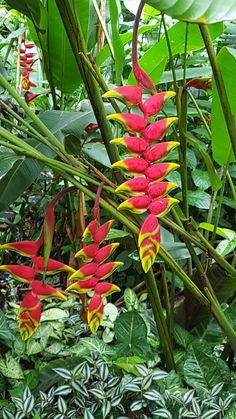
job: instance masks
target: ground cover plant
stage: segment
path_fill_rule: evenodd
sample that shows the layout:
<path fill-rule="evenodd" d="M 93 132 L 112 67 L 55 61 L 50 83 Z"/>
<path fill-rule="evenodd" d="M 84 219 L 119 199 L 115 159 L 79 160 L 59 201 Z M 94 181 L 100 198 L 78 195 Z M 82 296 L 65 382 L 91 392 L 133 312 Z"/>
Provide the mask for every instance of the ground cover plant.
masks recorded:
<path fill-rule="evenodd" d="M 173 5 L 161 0 L 140 1 L 52 0 L 8 0 L 1 1 L 0 112 L 0 283 L 0 417 L 4 418 L 205 418 L 232 418 L 236 417 L 235 364 L 236 339 L 235 304 L 236 278 L 235 192 L 236 112 L 234 96 L 236 1 L 227 6 L 216 0 L 203 4 L 180 0 Z"/>

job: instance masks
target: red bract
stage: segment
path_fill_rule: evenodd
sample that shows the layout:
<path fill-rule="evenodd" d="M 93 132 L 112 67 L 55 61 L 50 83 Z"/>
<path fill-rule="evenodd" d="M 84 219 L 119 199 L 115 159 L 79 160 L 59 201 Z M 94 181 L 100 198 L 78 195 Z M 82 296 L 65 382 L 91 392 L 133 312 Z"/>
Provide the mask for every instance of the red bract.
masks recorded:
<path fill-rule="evenodd" d="M 148 167 L 145 173 L 145 174 L 150 181 L 159 181 L 163 179 L 173 170 L 179 168 L 179 164 L 173 163 L 158 163 L 160 164 L 155 164 L 151 166 Z"/>
<path fill-rule="evenodd" d="M 107 258 L 109 258 L 114 251 L 119 245 L 119 243 L 112 243 L 105 246 L 104 246 L 100 249 L 98 251 L 95 257 L 94 258 L 95 263 L 100 264 L 104 262 Z"/>
<path fill-rule="evenodd" d="M 87 263 L 92 261 L 95 257 L 96 256 L 99 249 L 99 246 L 96 244 L 91 244 L 84 247 L 75 254 L 75 257 L 78 258 L 84 259 L 82 260 Z"/>
<path fill-rule="evenodd" d="M 78 281 L 69 286 L 66 290 L 67 292 L 72 291 L 73 291 L 80 294 L 85 294 L 90 291 L 94 289 L 95 285 L 98 283 L 99 279 L 97 278 L 91 278 L 91 279 L 84 281 Z"/>
<path fill-rule="evenodd" d="M 0 250 L 10 250 L 15 252 L 23 256 L 30 257 L 34 257 L 38 252 L 43 243 L 44 237 L 44 232 L 42 231 L 41 235 L 37 241 L 29 241 L 13 242 L 0 245 Z"/>
<path fill-rule="evenodd" d="M 95 294 L 94 294 L 92 298 L 88 307 L 88 313 L 87 317 L 89 326 L 92 333 L 96 333 L 97 330 L 101 322 L 103 315 L 104 310 L 104 306 L 101 295 Z"/>
<path fill-rule="evenodd" d="M 21 336 L 23 340 L 29 339 L 35 332 L 38 328 L 41 316 L 41 308 L 39 299 L 33 292 L 29 292 L 24 298 L 21 303 L 18 313 L 19 317 L 19 327 Z"/>
<path fill-rule="evenodd" d="M 120 144 L 126 147 L 130 153 L 141 154 L 146 150 L 148 144 L 147 143 L 145 140 L 139 137 L 119 137 L 121 138 L 117 138 L 110 141 L 111 143 Z"/>
<path fill-rule="evenodd" d="M 138 105 L 141 103 L 142 99 L 142 90 L 141 86 L 122 86 L 120 87 L 114 88 L 103 94 L 103 97 L 108 98 L 106 97 L 116 98 L 124 102 L 127 107 L 130 107 L 134 105 Z"/>
<path fill-rule="evenodd" d="M 77 280 L 84 281 L 89 279 L 93 277 L 95 274 L 98 268 L 98 264 L 93 262 L 92 262 L 83 266 L 78 270 L 73 273 L 70 277 L 69 280 Z"/>
<path fill-rule="evenodd" d="M 170 97 L 175 96 L 176 92 L 162 92 L 156 94 L 148 99 L 140 105 L 140 108 L 144 114 L 145 115 L 149 117 L 152 116 L 156 116 L 157 114 L 162 108 L 166 99 Z"/>
<path fill-rule="evenodd" d="M 143 154 L 143 156 L 147 162 L 152 163 L 163 158 L 163 157 L 167 156 L 168 152 L 174 147 L 179 146 L 179 143 L 177 142 L 171 141 L 173 142 L 164 142 L 156 144 L 155 145 L 148 148 Z"/>
<path fill-rule="evenodd" d="M 134 133 L 141 132 L 145 129 L 147 123 L 147 119 L 137 114 L 130 114 L 120 113 L 122 114 L 116 113 L 118 114 L 112 114 L 107 116 L 108 121 L 109 120 L 115 120 L 121 123 L 130 133 Z"/>
<path fill-rule="evenodd" d="M 49 257 L 46 270 L 46 272 L 49 276 L 50 275 L 55 273 L 64 271 L 71 272 L 75 272 L 75 270 L 69 266 L 63 263 L 53 259 L 50 259 Z M 37 257 L 37 256 L 32 258 L 36 272 L 43 273 L 44 271 L 44 258 L 41 256 Z"/>
<path fill-rule="evenodd" d="M 149 211 L 153 214 L 160 217 L 160 216 L 164 216 L 169 210 L 172 205 L 177 203 L 179 202 L 177 199 L 173 198 L 160 198 L 162 199 L 157 199 L 152 202 L 149 206 Z"/>
<path fill-rule="evenodd" d="M 104 279 L 110 276 L 116 269 L 122 265 L 123 265 L 123 262 L 109 262 L 99 266 L 96 272 L 96 277 L 100 280 Z"/>
<path fill-rule="evenodd" d="M 2 265 L 1 267 L 0 265 L 0 270 L 2 270 L 8 273 L 14 278 L 19 281 L 25 283 L 29 283 L 34 280 L 36 274 L 35 269 L 26 266 L 14 265 Z"/>
<path fill-rule="evenodd" d="M 135 196 L 128 199 L 124 201 L 119 205 L 118 210 L 122 209 L 126 209 L 134 213 L 139 214 L 146 212 L 151 202 L 149 196 L 145 195 L 138 195 L 140 196 Z"/>
<path fill-rule="evenodd" d="M 186 85 L 186 87 L 195 87 L 197 89 L 202 89 L 204 90 L 211 89 L 211 82 L 212 82 L 211 78 L 196 78 L 198 79 L 193 79 L 189 81 Z"/>
<path fill-rule="evenodd" d="M 118 161 L 112 165 L 113 169 L 114 167 L 118 167 L 128 171 L 131 173 L 136 174 L 140 174 L 144 173 L 148 166 L 148 162 L 145 162 L 147 161 L 143 159 L 138 157 L 136 158 L 134 157 L 133 159 L 132 157 L 127 159 Z"/>
<path fill-rule="evenodd" d="M 158 140 L 161 140 L 165 134 L 169 126 L 179 118 L 168 118 L 157 121 L 149 125 L 146 129 L 142 131 L 142 134 L 149 144 L 150 143 L 151 143 Z"/>
<path fill-rule="evenodd" d="M 97 229 L 97 230 L 94 234 L 92 238 L 93 238 L 93 241 L 97 244 L 101 244 L 99 243 L 103 242 L 107 235 L 114 221 L 113 220 L 109 220 Z"/>
<path fill-rule="evenodd" d="M 150 78 L 144 70 L 136 63 L 135 63 L 133 71 L 136 79 L 139 84 L 140 85 L 146 90 L 151 93 L 154 94 L 156 93 L 156 89 Z"/>
<path fill-rule="evenodd" d="M 136 195 L 140 193 L 145 192 L 147 191 L 149 182 L 147 178 L 143 177 L 136 177 L 136 178 L 128 180 L 117 187 L 115 191 L 118 192 L 127 192 L 131 194 L 132 195 Z"/>
<path fill-rule="evenodd" d="M 172 190 L 178 187 L 178 185 L 172 182 L 155 182 L 157 183 L 150 184 L 147 192 L 149 197 L 152 198 L 160 198 L 166 195 Z"/>
<path fill-rule="evenodd" d="M 36 280 L 35 280 L 31 283 L 32 291 L 39 299 L 45 299 L 54 297 L 59 298 L 63 300 L 64 300 L 68 299 L 63 294 L 53 287 L 47 284 L 42 284 L 42 281 Z"/>

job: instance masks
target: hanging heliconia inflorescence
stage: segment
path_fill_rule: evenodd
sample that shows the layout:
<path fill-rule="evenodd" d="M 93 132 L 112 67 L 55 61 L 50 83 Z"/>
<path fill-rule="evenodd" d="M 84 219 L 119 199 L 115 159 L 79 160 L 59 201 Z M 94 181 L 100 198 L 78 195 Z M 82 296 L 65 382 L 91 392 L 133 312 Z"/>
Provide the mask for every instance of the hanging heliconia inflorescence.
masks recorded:
<path fill-rule="evenodd" d="M 102 319 L 104 311 L 104 307 L 103 298 L 108 296 L 115 292 L 121 291 L 119 287 L 109 282 L 99 282 L 109 277 L 119 266 L 123 265 L 123 262 L 114 262 L 112 261 L 104 263 L 112 254 L 119 245 L 119 243 L 113 243 L 103 246 L 102 243 L 106 238 L 112 224 L 113 220 L 108 221 L 100 225 L 100 214 L 99 207 L 100 189 L 98 189 L 97 197 L 95 203 L 93 212 L 94 214 L 94 218 L 87 226 L 83 234 L 84 239 L 91 242 L 76 253 L 75 257 L 81 258 L 85 264 L 70 276 L 69 281 L 75 281 L 68 287 L 66 291 L 73 291 L 79 294 L 85 294 L 94 291 L 93 295 L 88 306 L 87 318 L 90 329 L 94 334 L 97 331 Z"/>
<path fill-rule="evenodd" d="M 128 132 L 129 136 L 113 139 L 111 142 L 125 147 L 131 156 L 112 164 L 113 168 L 119 168 L 126 171 L 135 178 L 126 181 L 117 188 L 115 192 L 124 192 L 132 196 L 119 205 L 118 209 L 125 209 L 137 214 L 149 213 L 143 223 L 139 234 L 138 241 L 140 259 L 145 273 L 150 269 L 154 262 L 160 246 L 160 230 L 158 218 L 166 214 L 174 203 L 180 202 L 176 199 L 165 196 L 172 190 L 178 186 L 175 183 L 162 180 L 173 170 L 180 166 L 175 163 L 157 162 L 166 156 L 171 149 L 179 145 L 176 141 L 159 143 L 163 138 L 168 128 L 178 118 L 164 118 L 149 124 L 149 117 L 155 117 L 162 108 L 166 99 L 175 95 L 175 92 L 163 92 L 157 93 L 156 89 L 150 78 L 139 66 L 137 56 L 137 28 L 142 8 L 142 4 L 137 14 L 134 27 L 134 32 L 132 50 L 132 55 L 134 75 L 138 83 L 138 86 L 121 86 L 108 91 L 102 96 L 106 98 L 111 97 L 120 100 L 129 108 L 137 105 L 143 114 L 143 116 L 132 113 L 119 113 L 108 115 L 108 119 L 120 122 Z M 147 99 L 143 103 L 142 98 L 143 88 L 153 95 Z"/>
<path fill-rule="evenodd" d="M 0 250 L 7 250 L 12 251 L 31 259 L 31 266 L 21 265 L 1 265 L 0 270 L 5 272 L 12 276 L 16 280 L 29 285 L 29 291 L 23 299 L 18 312 L 19 318 L 19 328 L 22 339 L 26 340 L 34 334 L 38 327 L 40 322 L 42 310 L 41 301 L 50 298 L 58 298 L 66 301 L 66 296 L 55 288 L 45 282 L 45 275 L 52 275 L 59 272 L 67 272 L 71 274 L 69 280 L 74 281 L 67 289 L 68 292 L 73 291 L 79 294 L 94 293 L 88 306 L 87 320 L 90 328 L 94 334 L 97 330 L 103 317 L 104 305 L 103 298 L 111 294 L 121 290 L 116 286 L 107 282 L 99 282 L 112 274 L 123 262 L 113 262 L 103 263 L 108 259 L 120 243 L 114 243 L 103 246 L 101 245 L 107 235 L 112 224 L 112 220 L 100 225 L 99 206 L 100 189 L 99 188 L 94 208 L 94 220 L 90 222 L 84 232 L 84 237 L 91 240 L 91 244 L 87 245 L 76 254 L 85 263 L 78 271 L 69 266 L 59 261 L 49 258 L 54 234 L 54 208 L 59 199 L 67 193 L 76 190 L 73 186 L 63 190 L 56 195 L 49 204 L 46 211 L 43 229 L 37 241 L 29 241 L 13 242 L 0 245 Z M 37 255 L 44 243 L 43 256 Z M 41 279 L 37 278 L 41 274 Z"/>
<path fill-rule="evenodd" d="M 20 67 L 23 71 L 21 77 L 21 86 L 22 88 L 25 92 L 25 99 L 27 104 L 30 104 L 38 95 L 31 92 L 30 93 L 30 88 L 33 87 L 37 87 L 37 84 L 30 80 L 30 76 L 33 71 L 35 71 L 33 67 L 35 60 L 34 58 L 35 54 L 32 50 L 35 46 L 33 42 L 27 42 L 26 37 L 24 33 L 20 50 Z"/>

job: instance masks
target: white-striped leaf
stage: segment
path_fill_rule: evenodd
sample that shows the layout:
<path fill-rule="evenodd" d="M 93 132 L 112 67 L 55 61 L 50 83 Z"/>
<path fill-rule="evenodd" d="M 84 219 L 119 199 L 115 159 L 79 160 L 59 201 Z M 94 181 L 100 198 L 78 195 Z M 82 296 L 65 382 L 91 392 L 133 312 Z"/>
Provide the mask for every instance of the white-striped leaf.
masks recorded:
<path fill-rule="evenodd" d="M 63 414 L 65 414 L 67 410 L 67 405 L 64 399 L 60 396 L 59 396 L 57 404 L 58 408 L 59 411 Z"/>
<path fill-rule="evenodd" d="M 62 396 L 70 394 L 72 390 L 70 386 L 68 385 L 63 385 L 59 387 L 55 390 L 54 394 L 57 395 L 62 395 Z"/>
<path fill-rule="evenodd" d="M 186 405 L 190 403 L 192 400 L 194 396 L 195 390 L 190 390 L 186 392 L 183 396 L 183 401 Z"/>
<path fill-rule="evenodd" d="M 70 379 L 72 377 L 72 373 L 66 369 L 62 368 L 54 368 L 53 370 L 59 375 L 64 378 L 66 379 Z"/>
<path fill-rule="evenodd" d="M 142 401 L 138 400 L 140 401 L 136 401 L 132 403 L 130 407 L 131 411 L 139 411 L 142 407 Z"/>
<path fill-rule="evenodd" d="M 163 418 L 172 419 L 172 416 L 170 412 L 166 409 L 158 409 L 153 412 L 153 417 L 157 419 L 158 418 Z"/>
<path fill-rule="evenodd" d="M 33 395 L 31 395 L 24 401 L 23 405 L 23 409 L 25 413 L 26 414 L 28 415 L 32 410 L 34 407 L 35 403 L 35 399 Z"/>
<path fill-rule="evenodd" d="M 160 398 L 160 393 L 156 390 L 151 390 L 146 392 L 145 391 L 144 396 L 145 398 L 152 401 L 155 401 Z"/>
<path fill-rule="evenodd" d="M 111 410 L 111 402 L 107 400 L 105 400 L 102 406 L 102 415 L 103 419 L 105 419 L 110 412 Z"/>

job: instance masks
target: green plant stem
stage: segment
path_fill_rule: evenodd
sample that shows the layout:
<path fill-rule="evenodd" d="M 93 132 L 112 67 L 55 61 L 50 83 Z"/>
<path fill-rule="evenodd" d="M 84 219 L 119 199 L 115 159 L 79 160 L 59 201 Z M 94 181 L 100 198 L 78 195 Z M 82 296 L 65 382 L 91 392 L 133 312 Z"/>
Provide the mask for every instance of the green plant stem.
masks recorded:
<path fill-rule="evenodd" d="M 236 352 L 236 332 L 231 325 L 227 319 L 222 309 L 219 304 L 212 295 L 210 291 L 206 288 L 205 291 L 211 305 L 211 310 L 220 325 L 224 331 L 229 341 L 231 347 L 234 352 L 235 354 Z"/>
<path fill-rule="evenodd" d="M 20 126 L 16 124 L 10 120 L 6 118 L 0 116 L 0 121 L 4 122 L 4 123 L 8 124 L 18 131 L 20 131 L 28 135 L 29 133 L 29 131 L 27 129 Z M 35 137 L 33 138 L 38 139 L 38 136 L 35 134 L 31 133 L 30 136 Z"/>
<path fill-rule="evenodd" d="M 232 147 L 235 156 L 236 158 L 236 122 L 234 117 L 232 113 L 225 86 L 223 78 L 217 62 L 215 51 L 213 46 L 208 27 L 204 24 L 200 24 L 200 29 L 207 51 L 212 68 L 213 73 L 221 104 L 224 116 Z"/>
<path fill-rule="evenodd" d="M 228 170 L 227 173 L 227 179 L 230 186 L 233 198 L 236 203 L 236 190 L 234 184 L 232 180 L 232 178 Z"/>
<path fill-rule="evenodd" d="M 164 355 L 166 359 L 167 370 L 175 369 L 175 364 L 173 356 L 173 352 L 170 338 L 163 310 L 161 303 L 160 297 L 156 282 L 152 269 L 151 269 L 144 275 L 145 281 L 149 296 L 153 311 L 157 326 L 160 337 L 161 344 Z"/>
<path fill-rule="evenodd" d="M 202 112 L 196 101 L 191 92 L 187 89 L 186 90 L 186 91 L 194 105 L 198 113 L 200 118 L 202 121 L 208 133 L 210 138 L 211 138 L 212 134 L 210 129 Z"/>
<path fill-rule="evenodd" d="M 173 82 L 175 90 L 176 92 L 178 88 L 178 87 L 176 75 L 175 71 L 175 67 L 173 57 L 170 41 L 168 33 L 168 31 L 165 20 L 164 14 L 162 14 L 162 20 L 165 34 L 167 45 L 169 56 L 169 60 L 172 73 L 173 77 Z"/>
<path fill-rule="evenodd" d="M 109 123 L 106 117 L 106 113 L 99 89 L 91 73 L 89 73 L 84 65 L 80 55 L 82 52 L 86 57 L 87 50 L 80 23 L 79 16 L 76 8 L 75 11 L 76 18 L 74 17 L 68 0 L 55 0 L 59 11 L 66 31 L 78 66 L 87 91 L 95 116 L 97 120 L 106 149 L 111 162 L 113 163 L 119 159 L 116 147 L 109 143 L 113 136 Z M 118 181 L 121 179 L 120 173 L 116 170 L 114 173 Z"/>
<path fill-rule="evenodd" d="M 189 25 L 190 24 L 186 23 L 185 34 L 185 47 L 184 51 L 183 68 L 183 87 L 185 87 L 186 81 L 186 76 L 187 64 L 186 66 L 187 54 L 188 38 L 188 33 Z"/>
<path fill-rule="evenodd" d="M 100 86 L 104 93 L 108 91 L 109 89 L 99 70 L 99 68 L 94 65 L 96 64 L 91 62 L 92 58 L 91 54 L 86 56 L 82 53 L 80 53 L 81 58 L 85 65 L 91 73 L 97 82 Z M 122 112 L 121 111 L 115 100 L 111 98 L 108 98 L 115 111 L 118 113 Z"/>
<path fill-rule="evenodd" d="M 161 281 L 163 292 L 165 303 L 166 314 L 167 318 L 167 322 L 169 323 L 170 311 L 170 301 L 168 289 L 166 273 L 165 267 L 164 265 L 160 265 L 161 275 Z"/>

